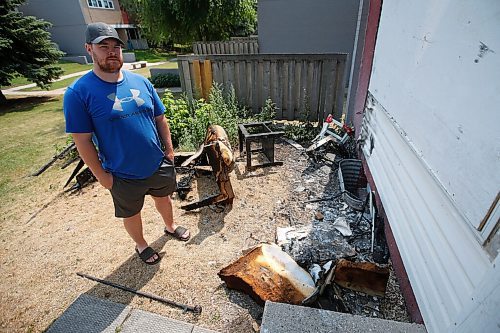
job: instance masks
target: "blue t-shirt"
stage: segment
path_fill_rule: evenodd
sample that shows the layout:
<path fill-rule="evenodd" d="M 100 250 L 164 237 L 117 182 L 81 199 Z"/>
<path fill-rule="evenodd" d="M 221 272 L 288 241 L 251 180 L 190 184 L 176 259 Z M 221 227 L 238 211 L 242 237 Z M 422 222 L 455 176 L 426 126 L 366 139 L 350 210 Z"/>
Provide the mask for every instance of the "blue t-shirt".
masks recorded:
<path fill-rule="evenodd" d="M 164 114 L 165 108 L 158 95 L 149 81 L 143 77 L 122 69 L 123 78 L 120 82 L 114 83 L 105 82 L 91 71 L 70 85 L 65 93 L 63 107 L 66 120 L 66 133 L 92 133 L 97 142 L 100 158 L 104 169 L 118 177 L 132 179 L 143 179 L 152 175 L 159 167 L 164 157 L 160 138 L 156 126 L 155 117 Z"/>

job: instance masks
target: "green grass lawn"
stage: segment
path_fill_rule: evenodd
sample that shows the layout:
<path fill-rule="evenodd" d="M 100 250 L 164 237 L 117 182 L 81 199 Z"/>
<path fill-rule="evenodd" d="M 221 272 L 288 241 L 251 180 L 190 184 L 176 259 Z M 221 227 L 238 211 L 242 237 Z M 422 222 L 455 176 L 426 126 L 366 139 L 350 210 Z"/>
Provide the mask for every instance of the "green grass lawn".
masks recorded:
<path fill-rule="evenodd" d="M 84 65 L 76 63 L 64 61 L 59 61 L 58 64 L 62 69 L 63 70 L 63 74 L 61 75 L 65 75 L 74 73 L 90 69 L 92 68 L 92 64 L 86 65 Z M 19 76 L 13 79 L 10 86 L 3 86 L 0 88 L 5 89 L 6 89 L 15 87 L 25 85 L 32 83 L 32 82 L 27 80 L 26 78 Z"/>
<path fill-rule="evenodd" d="M 158 62 L 163 61 L 167 61 L 172 58 L 177 57 L 175 53 L 164 52 L 152 49 L 148 50 L 134 50 L 137 61 Z M 69 62 L 61 60 L 57 63 L 63 70 L 63 75 L 65 75 L 87 70 L 92 68 L 92 64 L 84 65 L 77 63 Z M 29 84 L 34 83 L 21 76 L 19 76 L 14 78 L 9 86 L 2 86 L 1 89 L 7 89 Z M 75 78 L 59 81 L 51 84 L 49 90 L 59 89 L 67 86 L 77 78 Z M 150 77 L 149 69 L 143 69 L 145 68 L 135 71 L 146 77 Z M 161 67 L 156 68 L 177 68 L 177 62 L 171 62 Z M 34 91 L 43 90 L 37 87 L 27 89 L 24 91 Z"/>
<path fill-rule="evenodd" d="M 72 62 L 60 61 L 59 62 L 60 67 L 63 69 L 64 73 L 62 74 L 65 75 L 74 73 L 87 70 L 92 68 L 92 64 L 88 64 L 86 65 Z"/>
<path fill-rule="evenodd" d="M 152 49 L 148 49 L 150 50 L 132 50 L 135 54 L 136 58 L 137 61 L 158 62 L 162 61 L 166 61 L 177 56 L 176 55 L 175 53 L 164 52 Z"/>
<path fill-rule="evenodd" d="M 168 62 L 164 64 L 161 65 L 148 67 L 135 70 L 133 72 L 141 75 L 147 78 L 151 77 L 150 76 L 150 70 L 151 68 L 166 69 L 174 69 L 178 68 L 178 65 L 176 61 L 172 62 Z"/>
<path fill-rule="evenodd" d="M 151 77 L 150 76 L 150 68 L 161 68 L 174 69 L 179 67 L 176 61 L 170 62 L 171 61 L 161 65 L 143 68 L 135 70 L 133 72 L 141 75 L 147 78 Z M 79 77 L 74 77 L 66 79 L 59 81 L 57 81 L 51 84 L 49 90 L 53 90 L 66 87 L 70 85 L 70 84 Z M 44 90 L 37 86 L 36 86 L 31 88 L 23 89 L 20 91 L 39 91 Z"/>
<path fill-rule="evenodd" d="M 49 89 L 47 90 L 55 90 L 60 88 L 64 88 L 68 86 L 74 81 L 81 76 L 77 76 L 79 77 L 73 77 L 58 81 L 55 82 L 49 85 Z M 21 91 L 40 91 L 44 90 L 37 86 L 34 87 L 20 90 Z"/>
<path fill-rule="evenodd" d="M 26 184 L 26 177 L 37 170 L 51 159 L 56 153 L 56 146 L 61 147 L 66 146 L 67 135 L 64 129 L 64 118 L 62 110 L 62 96 L 57 98 L 39 97 L 17 98 L 9 98 L 6 105 L 0 106 L 0 202 L 5 204 L 11 196 L 23 190 L 21 184 Z"/>

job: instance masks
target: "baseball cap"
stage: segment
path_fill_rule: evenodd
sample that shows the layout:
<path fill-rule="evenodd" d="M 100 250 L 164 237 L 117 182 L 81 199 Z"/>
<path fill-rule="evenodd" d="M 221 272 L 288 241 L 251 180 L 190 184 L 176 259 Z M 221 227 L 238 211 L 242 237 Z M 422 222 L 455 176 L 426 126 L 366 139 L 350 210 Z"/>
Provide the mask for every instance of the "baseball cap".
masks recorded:
<path fill-rule="evenodd" d="M 87 26 L 86 33 L 86 43 L 95 44 L 99 43 L 105 39 L 109 38 L 113 38 L 119 41 L 124 46 L 124 42 L 119 38 L 117 31 L 112 27 L 105 23 L 98 22 L 96 23 L 92 23 Z"/>

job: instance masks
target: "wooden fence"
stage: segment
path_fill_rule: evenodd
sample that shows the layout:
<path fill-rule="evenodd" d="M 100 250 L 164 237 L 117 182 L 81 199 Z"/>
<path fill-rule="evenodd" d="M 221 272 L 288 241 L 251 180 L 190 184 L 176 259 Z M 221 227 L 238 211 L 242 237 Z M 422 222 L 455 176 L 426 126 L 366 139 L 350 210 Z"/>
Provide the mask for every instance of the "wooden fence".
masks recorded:
<path fill-rule="evenodd" d="M 188 96 L 196 98 L 203 97 L 207 100 L 213 81 L 222 84 L 225 89 L 233 87 L 240 104 L 248 106 L 255 112 L 259 112 L 269 97 L 275 103 L 278 109 L 276 119 L 285 119 L 290 120 L 303 119 L 307 116 L 309 120 L 322 121 L 330 114 L 339 120 L 343 112 L 344 92 L 345 85 L 343 81 L 346 58 L 346 54 L 288 54 L 284 55 L 270 54 L 253 54 L 251 55 L 219 55 L 179 56 L 178 61 L 182 88 Z"/>
<path fill-rule="evenodd" d="M 201 42 L 197 42 L 193 43 L 193 53 L 201 55 L 216 54 L 255 54 L 259 53 L 258 48 L 258 42 L 256 38 L 247 38 L 243 39 L 238 39 L 227 41 Z"/>

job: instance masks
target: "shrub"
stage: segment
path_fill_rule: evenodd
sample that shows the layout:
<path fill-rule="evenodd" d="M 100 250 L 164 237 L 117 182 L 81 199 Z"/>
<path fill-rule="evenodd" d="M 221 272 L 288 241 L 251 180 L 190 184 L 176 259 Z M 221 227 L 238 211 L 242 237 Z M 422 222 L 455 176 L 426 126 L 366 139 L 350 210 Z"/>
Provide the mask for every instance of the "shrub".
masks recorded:
<path fill-rule="evenodd" d="M 235 147 L 238 140 L 238 124 L 242 123 L 260 121 L 273 120 L 276 108 L 274 103 L 269 99 L 260 112 L 252 117 L 248 117 L 246 108 L 239 105 L 237 101 L 234 89 L 224 90 L 220 84 L 214 83 L 210 92 L 209 99 L 209 103 L 202 99 L 198 100 L 189 100 L 185 95 L 178 99 L 174 99 L 173 94 L 167 89 L 163 98 L 163 102 L 166 107 L 165 115 L 169 121 L 173 144 L 181 150 L 196 150 L 205 138 L 207 127 L 212 124 L 220 125 L 225 129 L 231 144 Z"/>
<path fill-rule="evenodd" d="M 188 125 L 186 120 L 190 118 L 191 114 L 189 108 L 186 98 L 178 98 L 176 99 L 171 91 L 167 89 L 163 96 L 162 101 L 166 108 L 165 115 L 168 120 L 171 133 L 172 142 L 175 147 L 179 145 L 179 140 L 182 135 L 183 131 Z"/>
<path fill-rule="evenodd" d="M 180 87 L 180 80 L 179 75 L 170 73 L 162 73 L 154 76 L 155 77 L 150 78 L 150 80 L 154 86 L 154 87 L 159 88 Z"/>
<path fill-rule="evenodd" d="M 284 127 L 285 136 L 301 144 L 310 143 L 313 138 L 318 134 L 318 128 L 309 121 L 304 121 L 306 122 L 294 123 L 286 124 Z"/>

